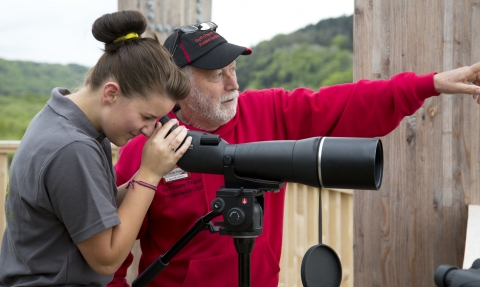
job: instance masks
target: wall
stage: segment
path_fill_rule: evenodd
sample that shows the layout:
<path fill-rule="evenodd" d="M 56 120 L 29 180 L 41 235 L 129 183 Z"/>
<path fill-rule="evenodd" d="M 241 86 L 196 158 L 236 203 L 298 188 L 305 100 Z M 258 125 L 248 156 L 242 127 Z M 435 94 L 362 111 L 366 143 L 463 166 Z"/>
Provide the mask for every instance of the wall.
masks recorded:
<path fill-rule="evenodd" d="M 470 95 L 443 95 L 427 99 L 422 107 L 413 115 L 405 118 L 395 131 L 383 138 L 385 160 L 384 181 L 380 191 L 354 191 L 354 286 L 434 286 L 433 273 L 440 264 L 462 266 L 464 252 L 468 205 L 480 203 L 480 183 L 478 179 L 480 168 L 479 129 L 480 109 Z M 355 0 L 354 29 L 354 79 L 388 79 L 401 71 L 412 71 L 419 73 L 439 72 L 472 64 L 480 60 L 479 38 L 480 1 L 450 0 Z"/>

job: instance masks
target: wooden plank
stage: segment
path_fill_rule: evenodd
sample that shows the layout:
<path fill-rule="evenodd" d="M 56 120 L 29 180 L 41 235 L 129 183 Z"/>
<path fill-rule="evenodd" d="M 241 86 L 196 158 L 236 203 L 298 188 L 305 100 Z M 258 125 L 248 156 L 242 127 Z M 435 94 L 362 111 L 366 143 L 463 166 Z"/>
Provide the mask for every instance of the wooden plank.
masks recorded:
<path fill-rule="evenodd" d="M 6 153 L 0 153 L 0 211 L 1 209 L 0 216 L 0 247 L 3 237 L 3 233 L 5 229 L 6 225 L 6 219 L 4 210 L 8 180 L 8 157 Z"/>
<path fill-rule="evenodd" d="M 3 237 L 3 233 L 5 229 L 6 225 L 6 220 L 5 213 L 4 209 L 7 191 L 7 188 L 9 180 L 8 154 L 13 153 L 17 150 L 20 141 L 14 140 L 2 140 L 0 143 L 0 212 L 0 247 Z"/>
<path fill-rule="evenodd" d="M 300 273 L 301 263 L 306 252 L 309 248 L 318 244 L 318 226 L 319 196 L 322 197 L 322 242 L 332 247 L 339 256 L 341 258 L 343 269 L 347 271 L 343 276 L 341 287 L 353 287 L 353 224 L 352 220 L 353 216 L 353 202 L 352 191 L 348 190 L 332 190 L 322 189 L 320 195 L 318 189 L 298 184 L 289 183 L 286 194 L 284 222 L 284 231 L 281 262 L 280 263 L 281 269 L 279 286 L 298 287 L 302 286 Z"/>
<path fill-rule="evenodd" d="M 141 10 L 141 1 L 139 0 L 118 0 L 118 11 L 127 10 Z M 143 2 L 145 2 L 144 4 L 146 5 L 146 1 Z"/>
<path fill-rule="evenodd" d="M 20 143 L 20 141 L 16 140 L 4 140 L 0 141 L 0 154 L 11 153 L 15 153 Z"/>
<path fill-rule="evenodd" d="M 133 247 L 131 252 L 134 256 L 134 259 L 132 263 L 127 270 L 127 274 L 126 279 L 130 286 L 132 285 L 133 281 L 137 278 L 138 274 L 138 269 L 141 252 L 140 244 L 139 240 L 136 240 Z"/>
<path fill-rule="evenodd" d="M 470 167 L 469 177 L 468 179 L 471 184 L 471 190 L 480 190 L 480 177 L 478 176 L 480 173 L 480 145 L 476 144 L 480 142 L 480 134 L 476 133 L 470 133 L 470 145 L 469 147 L 470 157 L 468 166 Z M 478 106 L 468 101 L 465 101 L 466 108 L 471 116 L 469 118 L 469 125 L 464 128 L 469 130 L 477 128 L 477 125 L 480 121 L 480 113 L 475 112 Z M 480 0 L 475 0 L 472 7 L 472 16 L 470 25 L 474 25 L 474 23 L 480 23 Z M 470 32 L 472 41 L 471 46 L 474 47 L 480 47 L 480 35 L 475 29 L 471 29 Z M 480 62 L 480 49 L 471 49 L 471 62 Z M 480 191 L 475 193 L 471 194 L 470 202 L 480 202 Z"/>
<path fill-rule="evenodd" d="M 341 242 L 341 247 L 338 252 L 342 265 L 342 286 L 349 287 L 353 287 L 353 220 L 353 196 L 349 194 L 345 193 L 338 193 L 341 194 L 341 215 L 342 217 L 340 221 L 341 231 L 342 232 L 340 240 Z"/>

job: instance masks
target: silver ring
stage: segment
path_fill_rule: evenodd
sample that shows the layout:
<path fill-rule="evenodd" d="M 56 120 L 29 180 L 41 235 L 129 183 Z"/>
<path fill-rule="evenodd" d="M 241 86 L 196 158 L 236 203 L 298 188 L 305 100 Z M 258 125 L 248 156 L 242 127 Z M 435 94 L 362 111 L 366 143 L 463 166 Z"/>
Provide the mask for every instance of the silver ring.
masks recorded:
<path fill-rule="evenodd" d="M 173 150 L 171 151 L 175 151 L 175 148 L 170 144 L 169 147 Z"/>

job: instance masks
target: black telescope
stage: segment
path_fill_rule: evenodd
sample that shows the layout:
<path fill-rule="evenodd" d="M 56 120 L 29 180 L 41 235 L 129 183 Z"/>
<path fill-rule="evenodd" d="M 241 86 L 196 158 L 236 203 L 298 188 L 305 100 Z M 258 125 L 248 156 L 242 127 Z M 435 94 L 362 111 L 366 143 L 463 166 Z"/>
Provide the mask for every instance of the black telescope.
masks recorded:
<path fill-rule="evenodd" d="M 245 179 L 278 182 L 290 182 L 299 183 L 314 187 L 371 190 L 378 190 L 381 186 L 383 170 L 383 149 L 380 139 L 370 138 L 314 137 L 301 140 L 284 140 L 257 142 L 238 144 L 229 144 L 218 135 L 194 131 L 188 131 L 188 135 L 192 137 L 192 145 L 177 163 L 184 171 L 215 174 L 225 174 L 225 166 L 233 166 L 235 176 Z M 168 119 L 162 118 L 161 122 L 165 123 Z"/>
<path fill-rule="evenodd" d="M 262 233 L 263 223 L 264 192 L 277 191 L 287 182 L 298 183 L 314 187 L 349 189 L 378 190 L 381 186 L 383 169 L 383 149 L 380 139 L 364 138 L 316 137 L 299 140 L 283 140 L 256 142 L 237 144 L 229 144 L 218 135 L 194 131 L 188 131 L 187 135 L 192 137 L 192 142 L 185 154 L 180 159 L 177 164 L 183 171 L 224 175 L 224 184 L 216 193 L 217 197 L 212 201 L 211 210 L 205 216 L 201 217 L 183 237 L 163 255 L 159 257 L 132 283 L 132 287 L 143 287 L 148 285 L 151 280 L 168 265 L 169 261 L 199 232 L 205 229 L 232 237 L 238 254 L 239 287 L 250 287 L 250 257 L 256 237 Z M 306 287 L 317 286 L 339 286 L 341 281 L 341 264 L 338 256 L 330 247 L 320 244 L 309 249 L 307 260 L 302 261 L 302 282 Z M 217 226 L 212 225 L 211 219 L 223 215 L 224 222 L 216 222 Z M 164 116 L 160 121 L 164 125 L 170 119 Z M 171 131 L 178 127 L 174 126 Z"/>

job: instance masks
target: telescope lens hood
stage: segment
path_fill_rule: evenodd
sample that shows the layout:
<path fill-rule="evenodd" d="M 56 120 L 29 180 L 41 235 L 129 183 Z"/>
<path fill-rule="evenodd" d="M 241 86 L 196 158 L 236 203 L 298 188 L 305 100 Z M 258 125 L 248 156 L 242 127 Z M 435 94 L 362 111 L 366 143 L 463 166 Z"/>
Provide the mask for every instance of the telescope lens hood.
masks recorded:
<path fill-rule="evenodd" d="M 322 186 L 328 188 L 354 189 L 369 190 L 378 190 L 382 184 L 383 166 L 383 148 L 380 139 L 362 138 L 347 138 L 323 137 L 320 144 L 318 161 L 319 163 L 319 179 Z"/>

